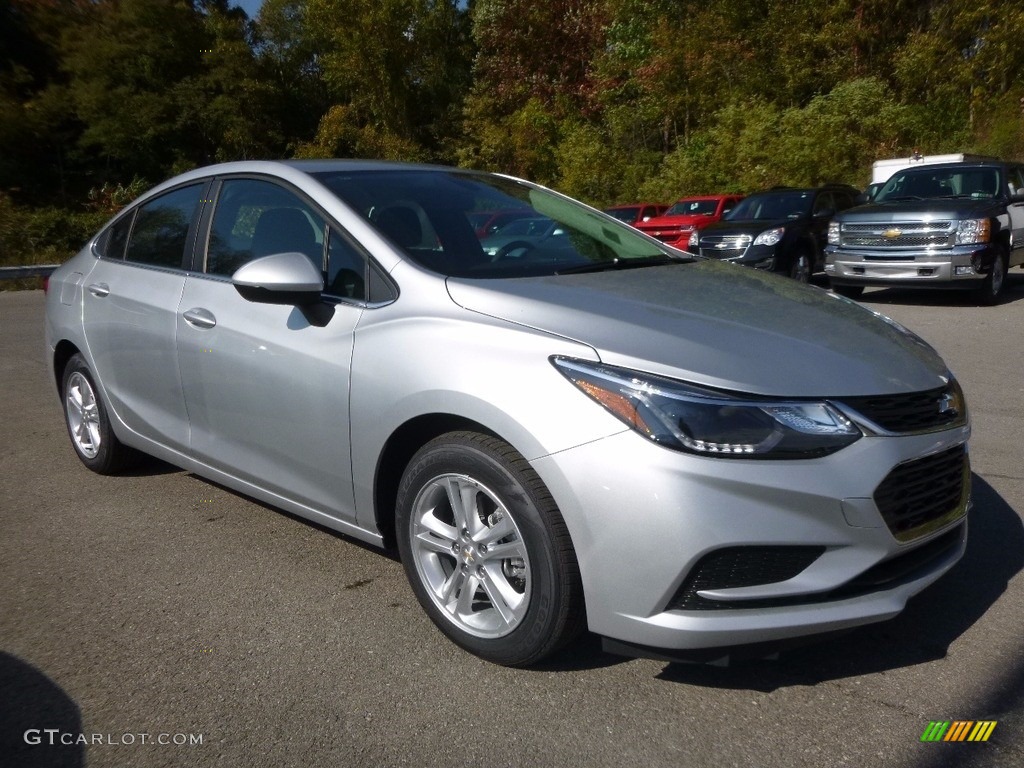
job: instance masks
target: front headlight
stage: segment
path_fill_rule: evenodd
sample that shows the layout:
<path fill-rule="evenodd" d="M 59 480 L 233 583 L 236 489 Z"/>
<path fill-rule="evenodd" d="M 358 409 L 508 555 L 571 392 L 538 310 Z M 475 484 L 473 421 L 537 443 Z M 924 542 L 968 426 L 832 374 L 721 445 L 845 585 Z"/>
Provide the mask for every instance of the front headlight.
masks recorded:
<path fill-rule="evenodd" d="M 713 390 L 637 371 L 555 356 L 552 361 L 558 370 L 578 388 L 639 434 L 666 447 L 704 456 L 762 459 L 807 459 L 831 454 L 853 443 L 862 436 L 861 431 L 838 410 L 825 401 L 798 401 L 745 396 Z"/>
<path fill-rule="evenodd" d="M 752 246 L 774 246 L 781 240 L 785 232 L 785 227 L 778 227 L 760 233 L 754 240 Z"/>
<path fill-rule="evenodd" d="M 691 249 L 694 253 L 699 247 L 699 242 L 700 234 L 699 230 L 694 230 L 689 239 L 688 244 L 688 249 Z"/>
<path fill-rule="evenodd" d="M 834 220 L 829 223 L 827 236 L 827 240 L 830 245 L 840 245 L 840 223 Z"/>
<path fill-rule="evenodd" d="M 990 241 L 991 235 L 991 221 L 987 218 L 977 219 L 961 220 L 958 226 L 955 239 L 955 243 L 958 245 L 986 243 Z"/>

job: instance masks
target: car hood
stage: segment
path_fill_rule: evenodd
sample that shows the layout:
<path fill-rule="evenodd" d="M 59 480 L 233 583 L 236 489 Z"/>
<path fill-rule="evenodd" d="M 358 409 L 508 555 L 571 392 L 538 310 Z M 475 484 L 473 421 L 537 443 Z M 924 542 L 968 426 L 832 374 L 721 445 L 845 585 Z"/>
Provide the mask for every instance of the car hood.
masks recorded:
<path fill-rule="evenodd" d="M 578 341 L 595 349 L 602 361 L 710 386 L 756 394 L 789 397 L 851 396 L 920 391 L 942 386 L 947 368 L 931 347 L 904 328 L 855 303 L 794 281 L 731 264 L 703 260 L 695 263 L 562 276 L 491 280 L 448 279 L 448 290 L 455 303 L 469 310 Z"/>
<path fill-rule="evenodd" d="M 779 219 L 751 219 L 721 220 L 706 227 L 702 230 L 702 235 L 714 234 L 718 235 L 741 234 L 748 234 L 755 236 L 765 231 L 779 227 L 790 226 L 801 222 L 801 219 L 783 218 Z"/>
<path fill-rule="evenodd" d="M 839 215 L 840 220 L 902 221 L 910 219 L 919 219 L 927 216 L 932 219 L 949 219 L 978 218 L 989 214 L 991 209 L 998 206 L 1000 201 L 992 199 L 975 200 L 971 199 L 932 198 L 923 200 L 901 200 L 864 205 L 846 211 Z"/>

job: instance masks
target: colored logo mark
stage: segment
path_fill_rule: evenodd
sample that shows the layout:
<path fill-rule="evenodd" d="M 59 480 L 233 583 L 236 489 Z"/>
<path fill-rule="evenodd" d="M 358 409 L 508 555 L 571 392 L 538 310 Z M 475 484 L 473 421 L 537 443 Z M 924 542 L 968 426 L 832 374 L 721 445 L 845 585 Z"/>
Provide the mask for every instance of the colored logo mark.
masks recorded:
<path fill-rule="evenodd" d="M 972 741 L 979 742 L 988 740 L 998 721 L 930 721 L 919 739 L 923 742 L 936 742 L 940 741 L 955 742 Z"/>

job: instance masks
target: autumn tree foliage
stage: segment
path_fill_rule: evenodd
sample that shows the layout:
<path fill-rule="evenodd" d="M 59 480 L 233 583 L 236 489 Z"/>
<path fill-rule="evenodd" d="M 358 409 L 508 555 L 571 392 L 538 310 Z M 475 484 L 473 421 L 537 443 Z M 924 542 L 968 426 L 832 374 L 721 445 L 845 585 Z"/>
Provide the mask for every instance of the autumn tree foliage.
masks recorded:
<path fill-rule="evenodd" d="M 834 0 L 830 3 L 754 0 L 265 0 L 255 20 L 226 0 L 0 0 L 0 208 L 3 224 L 1 263 L 44 252 L 16 233 L 36 232 L 30 241 L 70 243 L 117 195 L 103 190 L 136 190 L 186 168 L 222 160 L 268 157 L 353 156 L 435 161 L 528 176 L 599 205 L 643 197 L 667 201 L 686 193 L 754 190 L 772 184 L 865 183 L 873 160 L 912 152 L 976 152 L 1020 159 L 1024 148 L 1024 5 L 990 0 Z"/>

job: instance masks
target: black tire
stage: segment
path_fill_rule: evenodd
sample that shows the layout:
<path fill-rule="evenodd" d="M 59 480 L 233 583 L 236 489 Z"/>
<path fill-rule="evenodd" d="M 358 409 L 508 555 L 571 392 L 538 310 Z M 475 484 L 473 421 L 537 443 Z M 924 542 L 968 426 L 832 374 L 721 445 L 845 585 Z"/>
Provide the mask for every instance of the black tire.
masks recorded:
<path fill-rule="evenodd" d="M 794 255 L 788 266 L 787 273 L 789 277 L 797 281 L 805 284 L 809 283 L 812 274 L 814 270 L 814 262 L 813 255 L 806 251 L 797 251 Z"/>
<path fill-rule="evenodd" d="M 140 457 L 139 453 L 121 443 L 113 432 L 106 407 L 87 364 L 81 354 L 75 354 L 69 360 L 62 374 L 61 396 L 67 430 L 76 454 L 85 466 L 96 473 L 107 475 L 117 474 L 135 465 Z"/>
<path fill-rule="evenodd" d="M 859 299 L 862 295 L 864 290 L 864 286 L 846 285 L 831 285 L 832 292 L 850 299 Z"/>
<path fill-rule="evenodd" d="M 983 280 L 981 285 L 976 291 L 975 295 L 978 303 L 987 306 L 991 306 L 998 303 L 1005 285 L 1008 266 L 1008 256 L 1001 251 L 996 256 L 990 269 Z"/>
<path fill-rule="evenodd" d="M 406 574 L 419 602 L 436 626 L 457 645 L 490 662 L 517 667 L 535 664 L 575 638 L 584 626 L 583 595 L 579 569 L 568 531 L 551 496 L 528 462 L 503 440 L 472 432 L 452 432 L 436 438 L 418 451 L 405 470 L 397 495 L 396 526 L 399 550 Z"/>

